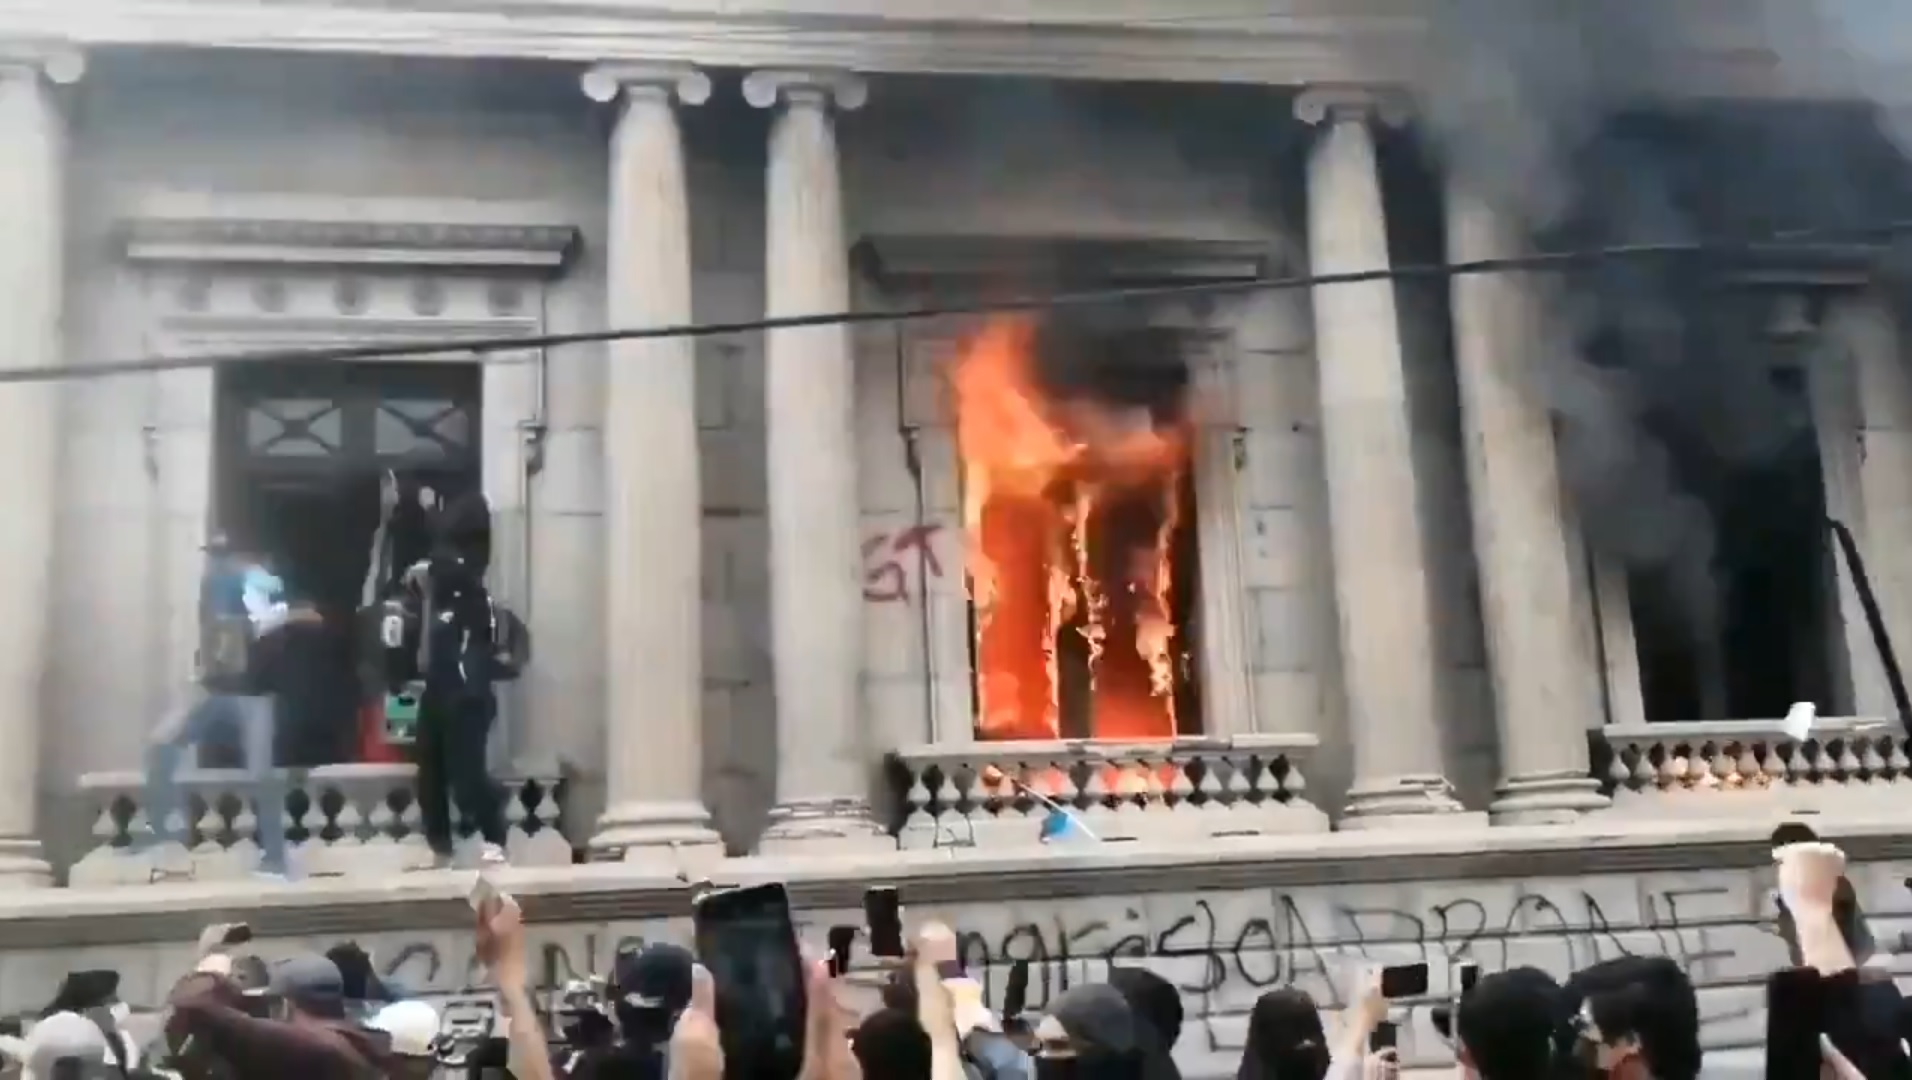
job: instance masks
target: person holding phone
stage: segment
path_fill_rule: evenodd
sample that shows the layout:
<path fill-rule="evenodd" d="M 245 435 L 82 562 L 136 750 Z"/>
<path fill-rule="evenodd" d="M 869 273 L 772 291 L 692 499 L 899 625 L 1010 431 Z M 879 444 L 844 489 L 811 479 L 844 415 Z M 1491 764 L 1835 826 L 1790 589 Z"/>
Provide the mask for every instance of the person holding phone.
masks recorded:
<path fill-rule="evenodd" d="M 1900 1038 L 1898 1009 L 1878 1007 L 1883 1003 L 1897 1004 L 1897 994 L 1890 985 L 1863 981 L 1838 917 L 1838 898 L 1846 867 L 1845 854 L 1836 846 L 1816 840 L 1787 844 L 1774 851 L 1780 897 L 1792 915 L 1802 965 L 1790 971 L 1776 973 L 1769 985 L 1769 1000 L 1780 1007 L 1768 1011 L 1769 1076 L 1775 1064 L 1785 1065 L 1787 1056 L 1819 1062 L 1823 1068 L 1851 1067 L 1870 1080 L 1905 1080 L 1912 1077 L 1912 1066 Z M 1829 1045 L 1839 1057 L 1829 1060 L 1823 1051 Z"/>
<path fill-rule="evenodd" d="M 1876 942 L 1854 888 L 1848 878 L 1842 875 L 1837 883 L 1832 901 L 1834 917 L 1844 941 L 1858 966 L 1867 966 L 1879 959 Z M 1819 838 L 1815 831 L 1803 822 L 1789 821 L 1778 826 L 1771 835 L 1771 849 L 1777 862 L 1780 852 L 1790 845 L 1818 843 Z M 1776 891 L 1774 898 L 1779 935 L 1787 943 L 1793 964 L 1804 964 L 1795 927 L 1795 918 L 1783 895 Z"/>
<path fill-rule="evenodd" d="M 516 900 L 492 888 L 478 893 L 474 904 L 476 955 L 489 971 L 498 989 L 499 1007 L 507 1019 L 508 1067 L 515 1080 L 555 1080 L 555 1073 L 540 1014 L 528 988 L 531 984 L 522 912 Z"/>
<path fill-rule="evenodd" d="M 315 953 L 299 954 L 282 960 L 270 968 L 272 1015 L 255 1015 L 245 992 L 232 980 L 232 955 L 223 949 L 204 956 L 197 970 L 174 987 L 169 999 L 168 1042 L 176 1058 L 230 1071 L 225 1075 L 311 1077 L 326 1080 L 355 1080 L 370 1075 L 390 1075 L 390 1048 L 381 1037 L 346 1018 L 342 977 L 334 963 Z"/>
<path fill-rule="evenodd" d="M 696 956 L 710 970 L 715 984 L 718 1027 L 723 1039 L 724 1056 L 731 1070 L 768 1080 L 794 1080 L 803 1069 L 810 1008 L 805 962 L 797 940 L 787 892 L 780 882 L 743 888 L 715 889 L 700 893 L 693 902 L 693 928 Z"/>

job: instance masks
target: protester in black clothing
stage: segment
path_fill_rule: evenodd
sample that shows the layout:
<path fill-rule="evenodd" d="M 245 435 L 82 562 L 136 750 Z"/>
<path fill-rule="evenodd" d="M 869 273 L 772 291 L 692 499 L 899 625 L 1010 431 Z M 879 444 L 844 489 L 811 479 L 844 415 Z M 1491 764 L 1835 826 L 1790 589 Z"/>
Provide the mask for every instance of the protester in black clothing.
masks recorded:
<path fill-rule="evenodd" d="M 1258 998 L 1250 1013 L 1245 1046 L 1237 1070 L 1237 1080 L 1320 1080 L 1327 1073 L 1330 1062 L 1330 1050 L 1317 1003 L 1306 991 L 1291 987 L 1267 991 Z"/>
<path fill-rule="evenodd" d="M 899 1008 L 884 1008 L 864 1018 L 854 1034 L 852 1048 L 864 1080 L 922 1080 L 932 1075 L 932 1047 L 930 1039 L 913 1013 Z"/>
<path fill-rule="evenodd" d="M 490 512 L 484 496 L 474 493 L 456 499 L 437 516 L 431 553 L 406 573 L 407 603 L 413 606 L 403 648 L 394 651 L 397 673 L 410 672 L 399 684 L 414 680 L 420 685 L 415 751 L 418 768 L 417 787 L 423 830 L 440 866 L 450 865 L 455 839 L 449 802 L 452 798 L 484 838 L 486 862 L 503 862 L 506 835 L 500 795 L 488 772 L 487 743 L 496 715 L 493 605 L 484 581 L 490 551 Z"/>
<path fill-rule="evenodd" d="M 1184 1009 L 1179 991 L 1174 984 L 1151 971 L 1137 967 L 1117 967 L 1109 972 L 1108 983 L 1124 996 L 1135 1016 L 1139 1051 L 1143 1059 L 1143 1072 L 1147 1080 L 1181 1080 L 1181 1074 L 1172 1057 L 1172 1051 L 1180 1035 L 1184 1019 Z"/>

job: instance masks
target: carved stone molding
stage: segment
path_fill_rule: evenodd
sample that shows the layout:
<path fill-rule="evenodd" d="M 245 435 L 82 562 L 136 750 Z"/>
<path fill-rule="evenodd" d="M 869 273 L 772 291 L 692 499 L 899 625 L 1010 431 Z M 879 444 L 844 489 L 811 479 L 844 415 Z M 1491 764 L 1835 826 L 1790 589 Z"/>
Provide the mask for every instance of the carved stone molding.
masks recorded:
<path fill-rule="evenodd" d="M 332 0 L 65 0 L 11 3 L 0 15 L 0 32 L 59 37 L 83 46 L 194 47 L 530 59 L 588 64 L 616 60 L 689 62 L 711 67 L 850 67 L 869 72 L 1278 85 L 1409 78 L 1428 55 L 1426 19 L 1407 5 L 1360 4 L 1324 15 L 1319 4 L 1277 3 L 1257 13 L 1219 0 L 1143 0 L 1121 7 L 1128 24 L 1093 5 L 1068 4 L 1032 17 L 1028 7 L 997 0 L 974 7 L 924 0 L 848 5 L 830 0 L 745 0 L 719 5 L 633 4 L 626 0 L 454 0 L 434 5 L 340 4 Z M 1665 92 L 1707 95 L 1842 98 L 1845 93 L 1802 85 L 1797 66 L 1782 64 L 1764 20 L 1707 18 L 1704 11 L 1680 27 L 1682 56 L 1654 67 L 1681 82 Z M 1699 7 L 1695 0 L 1668 0 L 1668 10 Z"/>
<path fill-rule="evenodd" d="M 540 226 L 224 219 L 144 218 L 122 223 L 126 260 L 135 263 L 268 265 L 322 267 L 354 266 L 399 268 L 420 267 L 551 273 L 561 270 L 578 243 L 579 231 L 575 226 Z"/>
<path fill-rule="evenodd" d="M 908 279 L 982 277 L 1012 282 L 1123 283 L 1251 280 L 1276 271 L 1279 260 L 1273 245 L 1259 241 L 1192 241 L 1078 237 L 889 235 L 866 235 L 853 248 L 854 263 L 864 276 L 881 285 Z"/>
<path fill-rule="evenodd" d="M 771 108 L 779 103 L 814 99 L 847 111 L 861 108 L 868 100 L 868 87 L 866 81 L 854 73 L 843 71 L 762 70 L 749 73 L 742 82 L 742 93 L 747 102 L 756 108 Z"/>
<path fill-rule="evenodd" d="M 640 87 L 649 87 L 671 94 L 686 105 L 698 106 L 708 102 L 713 87 L 710 78 L 696 67 L 680 64 L 611 63 L 594 66 L 580 76 L 581 89 L 589 99 L 602 103 L 610 103 L 621 93 Z"/>
<path fill-rule="evenodd" d="M 1317 125 L 1330 120 L 1374 120 L 1391 127 L 1401 127 L 1410 116 L 1409 101 L 1403 92 L 1389 87 L 1345 84 L 1325 84 L 1306 87 L 1295 97 L 1293 107 L 1296 118 L 1309 125 Z"/>

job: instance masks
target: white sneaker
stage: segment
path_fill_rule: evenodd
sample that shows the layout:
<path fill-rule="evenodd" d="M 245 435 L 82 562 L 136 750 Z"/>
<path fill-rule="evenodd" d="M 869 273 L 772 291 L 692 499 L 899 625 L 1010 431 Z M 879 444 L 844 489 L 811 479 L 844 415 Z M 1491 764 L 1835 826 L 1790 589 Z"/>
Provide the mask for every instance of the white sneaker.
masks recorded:
<path fill-rule="evenodd" d="M 494 844 L 486 843 L 481 850 L 479 860 L 481 867 L 496 867 L 509 865 L 509 859 L 503 848 Z"/>

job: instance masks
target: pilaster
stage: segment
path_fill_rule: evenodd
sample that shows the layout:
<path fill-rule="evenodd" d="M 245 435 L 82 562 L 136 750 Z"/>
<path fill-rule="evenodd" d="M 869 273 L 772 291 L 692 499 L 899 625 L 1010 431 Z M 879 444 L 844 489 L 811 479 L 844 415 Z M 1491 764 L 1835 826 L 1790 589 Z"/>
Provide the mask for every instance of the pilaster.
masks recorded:
<path fill-rule="evenodd" d="M 607 806 L 590 844 L 595 856 L 682 869 L 720 857 L 723 850 L 702 797 L 702 519 L 693 340 L 675 337 L 611 342 L 606 347 L 604 449 L 607 717 Z M 612 134 L 606 311 L 610 326 L 686 325 L 693 321 L 688 184 L 676 103 L 701 104 L 711 93 L 708 76 L 689 67 L 620 65 L 595 68 L 582 75 L 581 89 L 596 102 L 619 102 L 620 114 Z"/>
<path fill-rule="evenodd" d="M 850 328 L 837 324 L 769 331 L 765 345 L 772 636 L 778 741 L 777 803 L 761 843 L 764 852 L 821 853 L 894 847 L 871 817 L 866 793 L 872 776 L 861 690 L 863 620 L 855 442 L 855 384 Z M 766 315 L 771 318 L 835 313 L 848 310 L 852 299 L 834 110 L 860 107 L 868 96 L 864 80 L 845 72 L 758 71 L 743 79 L 743 95 L 752 106 L 778 109 L 771 125 L 766 183 Z"/>
<path fill-rule="evenodd" d="M 1200 617 L 1197 654 L 1202 667 L 1203 735 L 1222 738 L 1257 732 L 1257 719 L 1250 672 L 1241 548 L 1240 473 L 1244 461 L 1246 432 L 1234 407 L 1237 353 L 1233 345 L 1212 339 L 1195 344 L 1190 356 L 1199 427 L 1194 459 L 1200 576 L 1199 588 Z"/>
<path fill-rule="evenodd" d="M 1312 297 L 1339 640 L 1355 769 L 1343 826 L 1453 825 L 1462 809 L 1443 774 L 1430 596 L 1428 544 L 1417 514 L 1419 495 L 1412 454 L 1407 378 L 1393 283 L 1380 281 L 1315 286 Z M 1295 101 L 1295 117 L 1319 129 L 1307 166 L 1308 244 L 1312 272 L 1321 275 L 1368 271 L 1390 266 L 1373 122 L 1401 119 L 1399 100 L 1384 90 L 1333 86 L 1307 89 Z"/>
<path fill-rule="evenodd" d="M 43 680 L 48 650 L 57 494 L 59 383 L 44 381 L 0 385 L 0 459 L 9 462 L 7 482 L 0 487 L 0 664 L 0 762 L 0 887 L 43 886 L 51 882 L 37 834 Z M 0 297 L 0 362 L 11 368 L 55 368 L 64 364 L 63 317 L 66 128 L 56 89 L 79 81 L 85 65 L 80 53 L 41 44 L 0 42 L 0 144 L 6 147 L 7 164 L 0 177 Z"/>
<path fill-rule="evenodd" d="M 1830 298 L 1806 364 L 1813 419 L 1819 443 L 1827 515 L 1852 529 L 1893 648 L 1904 658 L 1912 638 L 1912 561 L 1904 554 L 1906 530 L 1912 526 L 1912 393 L 1900 332 L 1888 297 L 1875 288 Z M 1853 573 L 1837 544 L 1828 546 L 1837 585 L 1837 644 L 1850 684 L 1853 714 L 1864 717 L 1888 717 L 1897 710 Z"/>

